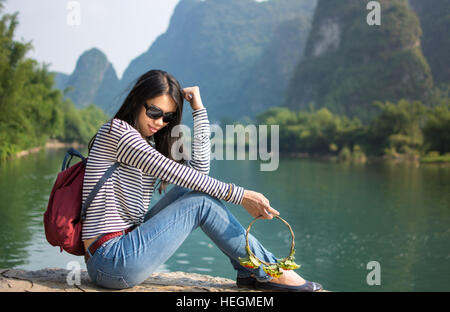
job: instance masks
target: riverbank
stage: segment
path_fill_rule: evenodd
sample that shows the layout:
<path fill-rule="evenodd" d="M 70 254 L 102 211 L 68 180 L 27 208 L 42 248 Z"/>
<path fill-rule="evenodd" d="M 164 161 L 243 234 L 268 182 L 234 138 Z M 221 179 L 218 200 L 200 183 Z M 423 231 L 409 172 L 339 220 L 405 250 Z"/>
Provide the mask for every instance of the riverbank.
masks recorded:
<path fill-rule="evenodd" d="M 78 149 L 87 147 L 87 146 L 76 141 L 74 142 L 64 142 L 57 140 L 53 139 L 49 139 L 44 146 L 37 147 L 22 151 L 21 151 L 10 157 L 10 159 L 13 158 L 18 158 L 27 156 L 31 154 L 36 153 L 42 150 L 43 149 L 52 149 L 67 148 L 72 147 Z"/>
<path fill-rule="evenodd" d="M 370 156 L 353 159 L 351 158 L 343 159 L 338 156 L 334 155 L 326 155 L 302 153 L 296 153 L 292 152 L 290 153 L 279 153 L 283 157 L 295 159 L 306 159 L 324 161 L 347 163 L 367 164 L 372 163 L 380 163 L 384 162 L 396 164 L 397 163 L 401 163 L 412 164 L 418 166 L 427 164 L 434 165 L 439 165 L 445 167 L 450 165 L 450 155 L 433 156 L 433 157 L 427 155 L 422 157 L 418 156 L 410 157 L 401 155 L 397 156 Z"/>
<path fill-rule="evenodd" d="M 290 152 L 288 153 L 280 153 L 280 156 L 288 158 L 301 159 L 306 159 L 337 162 L 348 163 L 357 163 L 361 164 L 370 163 L 388 162 L 393 163 L 410 163 L 418 166 L 424 164 L 434 164 L 444 166 L 450 166 L 450 154 L 440 155 L 431 154 L 421 157 L 416 155 L 412 157 L 399 154 L 390 156 L 381 156 L 377 157 L 375 156 L 351 157 L 342 158 L 337 155 L 313 154 L 298 152 Z M 75 149 L 86 148 L 87 146 L 76 141 L 72 142 L 64 142 L 53 139 L 49 139 L 44 146 L 37 147 L 19 152 L 9 158 L 18 158 L 27 156 L 31 154 L 36 153 L 43 149 L 54 149 L 74 147 Z"/>

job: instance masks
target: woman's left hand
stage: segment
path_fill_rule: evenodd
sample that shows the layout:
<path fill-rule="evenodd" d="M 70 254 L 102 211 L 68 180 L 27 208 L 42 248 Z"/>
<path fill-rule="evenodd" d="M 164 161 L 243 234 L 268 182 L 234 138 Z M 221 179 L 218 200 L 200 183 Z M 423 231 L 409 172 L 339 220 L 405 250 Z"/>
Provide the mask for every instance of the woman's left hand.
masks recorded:
<path fill-rule="evenodd" d="M 183 88 L 184 96 L 185 99 L 190 103 L 191 107 L 193 110 L 197 110 L 203 108 L 204 108 L 200 94 L 200 91 L 198 86 L 194 86 L 194 87 Z"/>

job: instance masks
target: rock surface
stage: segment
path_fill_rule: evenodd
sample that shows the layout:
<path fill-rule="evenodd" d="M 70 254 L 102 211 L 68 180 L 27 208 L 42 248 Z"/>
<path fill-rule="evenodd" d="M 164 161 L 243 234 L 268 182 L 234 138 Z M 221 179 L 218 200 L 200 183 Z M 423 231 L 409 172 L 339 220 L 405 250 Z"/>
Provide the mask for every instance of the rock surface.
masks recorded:
<path fill-rule="evenodd" d="M 102 292 L 106 291 L 131 292 L 202 292 L 255 291 L 236 287 L 235 281 L 226 278 L 216 277 L 201 274 L 180 272 L 160 273 L 154 273 L 145 281 L 139 285 L 128 289 L 120 290 L 114 290 L 102 288 L 91 282 L 86 270 L 81 270 L 79 285 L 71 285 L 75 279 L 68 275 L 71 271 L 59 268 L 48 268 L 35 271 L 30 271 L 15 269 L 0 269 L 0 292 L 5 292 L 9 291 L 16 292 Z M 73 281 L 69 285 L 68 280 Z"/>

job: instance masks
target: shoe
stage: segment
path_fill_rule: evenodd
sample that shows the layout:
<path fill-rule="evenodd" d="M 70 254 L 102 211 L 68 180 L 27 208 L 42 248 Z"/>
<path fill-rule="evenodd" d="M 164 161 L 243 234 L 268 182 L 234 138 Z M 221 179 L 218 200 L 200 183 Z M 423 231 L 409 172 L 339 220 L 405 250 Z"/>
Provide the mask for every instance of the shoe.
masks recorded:
<path fill-rule="evenodd" d="M 237 277 L 236 282 L 237 287 L 240 288 L 254 288 L 256 280 L 256 278 L 252 277 L 247 277 L 241 278 L 243 277 Z"/>
<path fill-rule="evenodd" d="M 298 286 L 284 285 L 276 283 L 270 282 L 260 282 L 256 280 L 257 279 L 252 277 L 240 278 L 238 277 L 236 281 L 237 287 L 242 288 L 251 288 L 263 290 L 281 291 L 288 292 L 315 292 L 323 290 L 323 288 L 321 284 L 314 282 L 307 281 L 303 284 Z"/>
<path fill-rule="evenodd" d="M 298 286 L 284 285 L 276 283 L 270 282 L 262 282 L 256 281 L 255 284 L 256 289 L 269 290 L 277 291 L 294 292 L 315 292 L 323 290 L 323 288 L 321 284 L 314 282 L 307 281 L 303 284 Z"/>

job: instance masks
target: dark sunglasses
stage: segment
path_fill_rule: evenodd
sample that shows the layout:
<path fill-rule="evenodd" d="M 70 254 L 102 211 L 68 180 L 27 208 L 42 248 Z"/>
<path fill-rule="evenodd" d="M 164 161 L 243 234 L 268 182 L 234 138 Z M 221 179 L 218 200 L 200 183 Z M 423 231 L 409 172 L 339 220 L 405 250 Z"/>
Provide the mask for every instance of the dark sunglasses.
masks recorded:
<path fill-rule="evenodd" d="M 146 115 L 150 118 L 154 119 L 158 119 L 163 116 L 163 122 L 168 123 L 174 121 L 178 113 L 174 112 L 164 113 L 162 110 L 154 105 L 149 106 L 145 103 L 143 104 L 146 110 Z"/>

